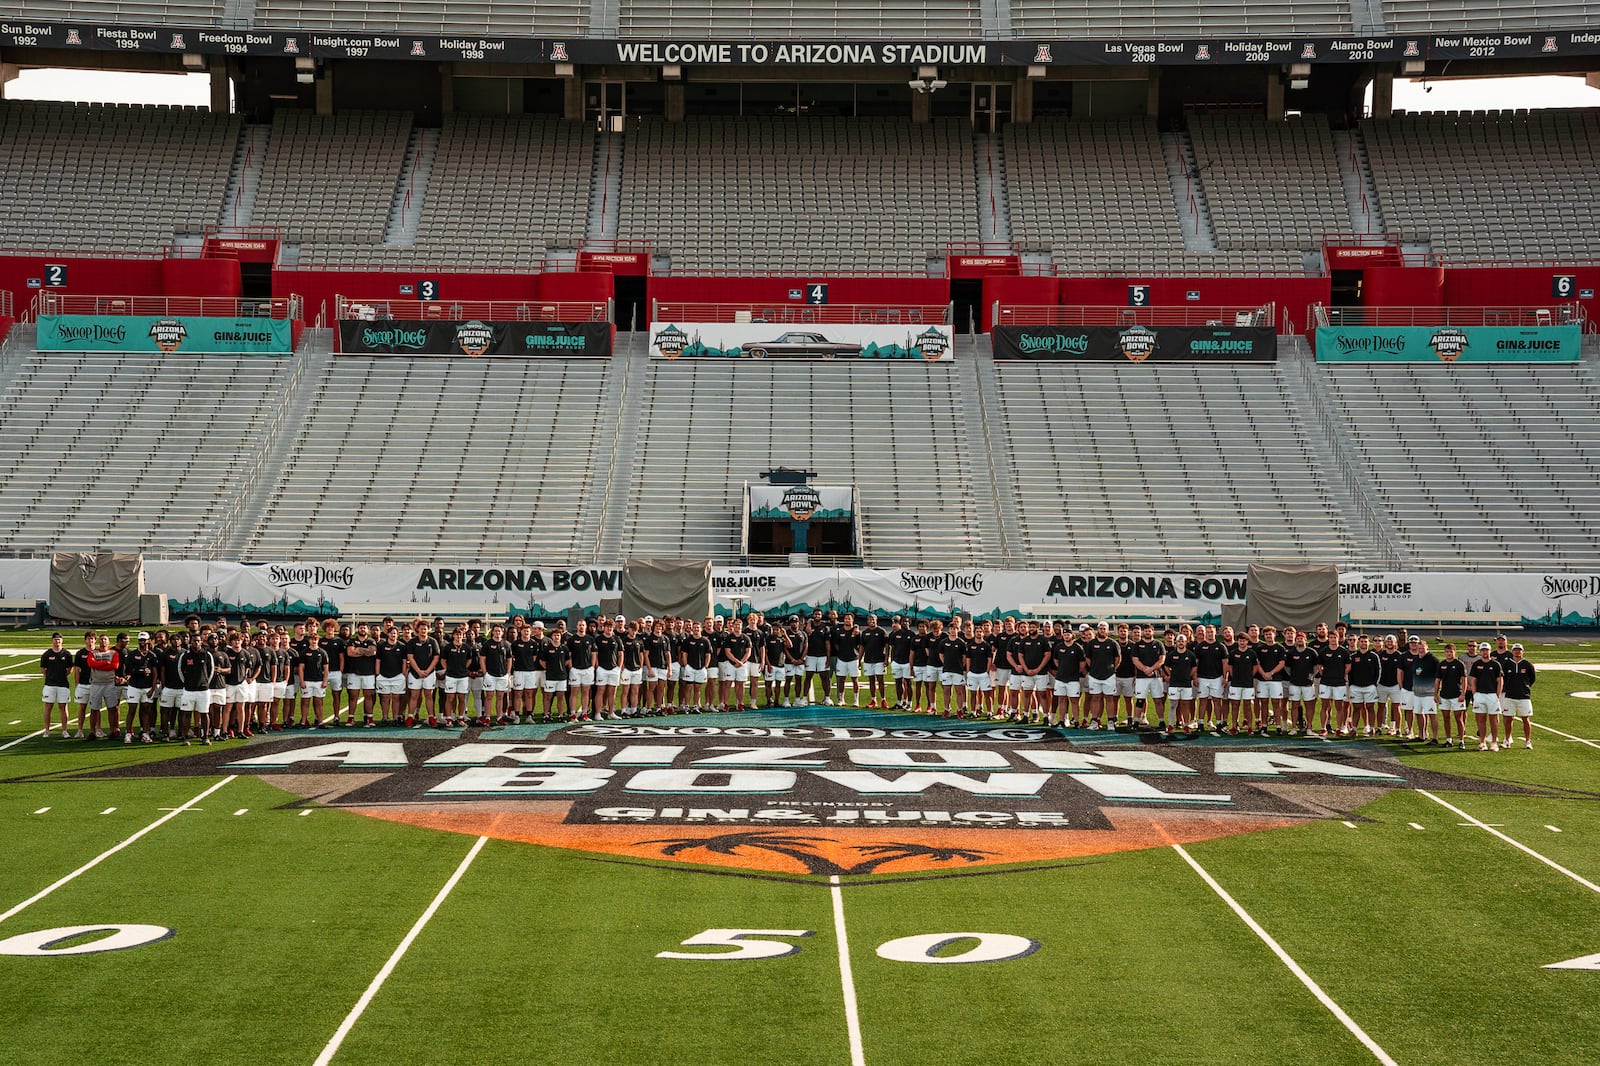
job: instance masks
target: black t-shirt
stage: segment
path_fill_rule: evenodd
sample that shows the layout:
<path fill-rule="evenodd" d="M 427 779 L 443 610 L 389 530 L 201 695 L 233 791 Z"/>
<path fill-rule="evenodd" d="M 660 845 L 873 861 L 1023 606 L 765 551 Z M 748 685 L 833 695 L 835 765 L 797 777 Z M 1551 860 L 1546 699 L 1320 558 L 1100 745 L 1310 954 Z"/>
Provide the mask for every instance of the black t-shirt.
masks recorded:
<path fill-rule="evenodd" d="M 345 668 L 347 639 L 337 636 L 322 639 L 320 646 L 327 655 L 329 660 L 329 670 L 333 672 L 343 672 Z"/>
<path fill-rule="evenodd" d="M 1500 683 L 1503 676 L 1502 666 L 1496 659 L 1484 660 L 1480 659 L 1472 661 L 1468 675 L 1472 678 L 1474 694 L 1497 695 L 1500 691 Z"/>
<path fill-rule="evenodd" d="M 737 635 L 729 633 L 722 644 L 722 661 L 731 662 L 747 661 L 753 650 L 753 645 L 750 637 L 742 633 Z"/>
<path fill-rule="evenodd" d="M 587 634 L 574 636 L 565 642 L 564 646 L 567 651 L 571 668 L 575 670 L 584 670 L 592 668 L 596 665 L 596 638 Z"/>
<path fill-rule="evenodd" d="M 888 643 L 888 633 L 879 626 L 869 626 L 861 630 L 862 660 L 867 663 L 881 663 L 885 662 Z"/>
<path fill-rule="evenodd" d="M 1330 686 L 1346 686 L 1351 657 L 1351 653 L 1343 647 L 1321 649 L 1319 659 L 1322 669 L 1322 684 Z"/>
<path fill-rule="evenodd" d="M 764 646 L 766 661 L 770 666 L 781 666 L 787 662 L 790 648 L 788 633 L 780 627 L 773 627 L 766 636 Z"/>
<path fill-rule="evenodd" d="M 1417 657 L 1413 660 L 1411 672 L 1411 689 L 1415 694 L 1424 696 L 1434 694 L 1441 663 L 1430 651 Z"/>
<path fill-rule="evenodd" d="M 642 669 L 644 664 L 644 654 L 643 641 L 639 636 L 623 637 L 623 667 L 629 671 Z"/>
<path fill-rule="evenodd" d="M 414 663 L 413 669 L 421 676 L 433 673 L 437 665 L 436 660 L 440 653 L 440 646 L 432 636 L 425 638 L 417 638 L 410 641 L 407 646 L 409 655 Z"/>
<path fill-rule="evenodd" d="M 829 642 L 832 634 L 826 622 L 819 622 L 807 633 L 806 642 L 807 655 L 811 657 L 821 657 L 829 654 Z"/>
<path fill-rule="evenodd" d="M 151 652 L 137 649 L 121 652 L 121 672 L 128 686 L 147 689 L 154 683 L 156 665 L 155 656 Z"/>
<path fill-rule="evenodd" d="M 90 681 L 89 651 L 85 649 L 78 649 L 73 655 L 73 665 L 79 684 L 87 685 Z"/>
<path fill-rule="evenodd" d="M 1377 686 L 1382 667 L 1381 658 L 1377 652 L 1371 650 L 1355 652 L 1350 663 L 1348 675 L 1350 684 L 1359 687 Z"/>
<path fill-rule="evenodd" d="M 995 643 L 992 639 L 974 638 L 967 641 L 966 668 L 967 673 L 984 674 L 989 672 L 995 661 L 996 652 Z"/>
<path fill-rule="evenodd" d="M 178 665 L 181 654 L 174 644 L 168 646 L 156 652 L 157 663 L 163 687 L 176 689 L 180 686 L 181 680 L 178 670 Z"/>
<path fill-rule="evenodd" d="M 890 629 L 888 637 L 889 657 L 891 662 L 899 664 L 908 664 L 912 661 L 911 656 L 915 633 L 905 627 Z"/>
<path fill-rule="evenodd" d="M 409 645 L 397 642 L 391 643 L 378 643 L 376 660 L 378 673 L 387 678 L 399 677 L 404 673 L 406 660 L 409 650 Z"/>
<path fill-rule="evenodd" d="M 1018 661 L 1022 663 L 1026 671 L 1035 672 L 1042 670 L 1049 662 L 1051 657 L 1051 642 L 1048 637 L 1037 635 L 1026 635 L 1011 638 L 1012 651 Z"/>
<path fill-rule="evenodd" d="M 929 633 L 919 633 L 913 636 L 910 649 L 912 657 L 911 661 L 914 667 L 926 667 L 934 664 L 934 639 Z"/>
<path fill-rule="evenodd" d="M 64 649 L 58 650 L 48 649 L 41 654 L 40 664 L 45 686 L 63 688 L 71 686 L 70 674 L 74 666 L 74 655 Z"/>
<path fill-rule="evenodd" d="M 1280 644 L 1263 642 L 1256 646 L 1259 665 L 1264 673 L 1269 673 L 1286 661 L 1288 648 Z M 1266 679 L 1275 682 L 1282 682 L 1286 671 L 1280 670 Z"/>
<path fill-rule="evenodd" d="M 567 644 L 545 644 L 541 650 L 541 660 L 547 681 L 564 681 L 568 679 L 572 661 L 570 650 Z"/>
<path fill-rule="evenodd" d="M 1403 688 L 1414 691 L 1414 670 L 1417 657 L 1407 650 L 1398 653 L 1399 657 L 1400 681 Z"/>
<path fill-rule="evenodd" d="M 698 670 L 707 668 L 711 658 L 712 650 L 711 643 L 704 635 L 686 638 L 680 646 L 684 665 L 691 669 Z"/>
<path fill-rule="evenodd" d="M 1122 650 L 1122 659 L 1116 668 L 1115 675 L 1119 678 L 1132 678 L 1136 676 L 1134 665 L 1135 661 L 1133 650 L 1136 642 L 1130 641 L 1119 644 Z"/>
<path fill-rule="evenodd" d="M 1319 663 L 1319 657 L 1316 651 L 1309 647 L 1301 649 L 1297 646 L 1286 649 L 1284 657 L 1288 683 L 1297 687 L 1307 687 L 1313 684 L 1316 670 Z"/>
<path fill-rule="evenodd" d="M 219 648 L 212 651 L 214 657 L 215 665 L 211 681 L 211 689 L 216 690 L 224 689 L 228 682 L 227 678 L 231 667 L 231 657 L 226 650 Z"/>
<path fill-rule="evenodd" d="M 832 655 L 839 660 L 850 661 L 859 660 L 862 643 L 861 632 L 851 627 L 841 627 L 832 634 L 831 645 Z"/>
<path fill-rule="evenodd" d="M 1398 687 L 1400 683 L 1404 652 L 1383 650 L 1378 653 L 1381 661 L 1381 666 L 1379 684 L 1388 687 Z"/>
<path fill-rule="evenodd" d="M 945 673 L 964 673 L 967 653 L 966 641 L 963 637 L 946 635 L 935 644 L 940 661 L 941 671 Z"/>
<path fill-rule="evenodd" d="M 245 684 L 249 677 L 249 662 L 247 649 L 241 646 L 237 651 L 230 650 L 226 678 L 226 684 L 235 686 Z"/>
<path fill-rule="evenodd" d="M 1466 672 L 1466 664 L 1460 658 L 1455 659 L 1446 659 L 1439 662 L 1437 673 L 1437 690 L 1439 699 L 1459 699 L 1463 697 Z"/>
<path fill-rule="evenodd" d="M 203 649 L 192 650 L 182 653 L 178 662 L 178 670 L 183 688 L 187 691 L 193 692 L 206 691 L 209 687 L 217 663 L 211 652 Z"/>
<path fill-rule="evenodd" d="M 479 659 L 478 650 L 470 643 L 457 644 L 453 642 L 445 647 L 443 654 L 446 677 L 455 678 L 466 678 L 478 668 Z"/>
<path fill-rule="evenodd" d="M 1197 660 L 1198 677 L 1211 679 L 1220 678 L 1223 673 L 1223 665 L 1227 658 L 1228 650 L 1218 641 L 1201 641 L 1192 646 Z"/>
<path fill-rule="evenodd" d="M 1233 688 L 1242 688 L 1253 687 L 1255 678 L 1254 672 L 1258 659 L 1256 648 L 1250 644 L 1242 648 L 1235 645 L 1229 649 L 1227 659 L 1229 666 L 1229 686 Z"/>
<path fill-rule="evenodd" d="M 1147 667 L 1151 667 L 1161 660 L 1165 650 L 1163 645 L 1158 641 L 1153 639 L 1140 641 L 1131 645 L 1132 659 L 1138 664 Z M 1147 676 L 1137 671 L 1134 676 Z"/>
<path fill-rule="evenodd" d="M 1533 663 L 1525 658 L 1521 660 L 1512 660 L 1504 672 L 1504 686 L 1503 693 L 1506 699 L 1531 699 L 1531 687 L 1537 677 Z"/>
<path fill-rule="evenodd" d="M 597 669 L 608 670 L 617 669 L 621 667 L 622 644 L 621 638 L 615 635 L 607 635 L 603 634 L 596 638 L 594 642 L 597 659 L 596 663 Z"/>
<path fill-rule="evenodd" d="M 356 637 L 351 639 L 346 646 L 345 655 L 346 670 L 354 676 L 369 677 L 375 676 L 377 669 L 377 657 L 374 653 L 378 645 L 373 639 Z"/>
<path fill-rule="evenodd" d="M 1166 665 L 1171 686 L 1177 688 L 1192 688 L 1198 657 L 1194 651 L 1186 648 L 1182 651 L 1172 651 L 1167 654 Z"/>
<path fill-rule="evenodd" d="M 510 642 L 512 666 L 516 672 L 535 672 L 541 669 L 542 665 L 541 649 L 543 644 L 542 640 L 530 638 L 519 638 Z"/>
<path fill-rule="evenodd" d="M 317 682 L 326 680 L 329 667 L 328 654 L 319 647 L 314 649 L 308 647 L 306 651 L 300 656 L 299 667 L 302 672 L 300 676 L 307 682 Z"/>
<path fill-rule="evenodd" d="M 652 634 L 643 638 L 642 642 L 650 667 L 657 670 L 666 670 L 671 662 L 671 643 L 665 634 L 659 635 Z"/>
<path fill-rule="evenodd" d="M 1063 639 L 1052 642 L 1052 662 L 1056 679 L 1064 682 L 1081 681 L 1086 660 L 1084 647 L 1075 641 L 1069 642 Z"/>
<path fill-rule="evenodd" d="M 498 678 L 506 676 L 509 672 L 512 649 L 509 642 L 503 639 L 499 640 L 488 638 L 481 642 L 479 649 L 481 668 L 488 676 Z"/>
<path fill-rule="evenodd" d="M 1088 673 L 1091 678 L 1103 681 L 1115 676 L 1117 659 L 1121 654 L 1121 647 L 1113 638 L 1101 639 L 1097 637 L 1086 643 L 1085 648 L 1088 659 Z"/>

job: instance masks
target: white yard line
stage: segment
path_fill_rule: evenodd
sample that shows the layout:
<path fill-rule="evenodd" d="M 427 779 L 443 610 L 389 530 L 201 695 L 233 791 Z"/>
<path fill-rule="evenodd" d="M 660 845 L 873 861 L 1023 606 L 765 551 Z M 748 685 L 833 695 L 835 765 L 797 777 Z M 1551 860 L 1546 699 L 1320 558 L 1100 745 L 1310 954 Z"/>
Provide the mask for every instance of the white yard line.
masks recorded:
<path fill-rule="evenodd" d="M 10 748 L 44 734 L 44 730 L 40 729 L 0 746 L 0 751 L 4 751 Z"/>
<path fill-rule="evenodd" d="M 129 846 L 237 778 L 234 774 L 214 784 L 181 806 L 174 809 L 107 850 L 77 869 L 66 875 L 33 896 L 0 914 L 0 922 L 4 922 L 96 866 L 108 858 Z"/>
<path fill-rule="evenodd" d="M 865 1061 L 853 975 L 850 959 L 840 880 L 838 875 L 830 876 L 833 915 L 838 949 L 841 981 L 851 1061 L 852 1066 L 865 1066 Z"/>
<path fill-rule="evenodd" d="M 1397 1066 L 1394 1059 L 1362 1029 L 1309 975 L 1180 844 L 1170 845 L 1184 860 L 1227 905 L 1268 947 L 1290 971 L 1342 1024 L 1353 1035 L 1385 1066 Z"/>
<path fill-rule="evenodd" d="M 1575 736 L 1545 725 L 1539 722 L 1530 720 L 1532 725 L 1537 728 L 1550 732 L 1571 741 L 1595 748 L 1600 749 L 1600 743 Z"/>
<path fill-rule="evenodd" d="M 333 1036 L 315 1061 L 314 1066 L 327 1066 L 356 1023 L 419 935 L 462 878 L 489 838 L 480 836 L 453 873 L 388 959 L 347 1015 Z"/>
<path fill-rule="evenodd" d="M 1458 815 L 1474 826 L 1482 829 L 1553 869 L 1595 893 L 1600 894 L 1600 886 L 1592 882 L 1515 840 L 1489 825 L 1468 814 L 1457 807 L 1424 789 L 1415 789 L 1416 793 L 1433 801 Z"/>

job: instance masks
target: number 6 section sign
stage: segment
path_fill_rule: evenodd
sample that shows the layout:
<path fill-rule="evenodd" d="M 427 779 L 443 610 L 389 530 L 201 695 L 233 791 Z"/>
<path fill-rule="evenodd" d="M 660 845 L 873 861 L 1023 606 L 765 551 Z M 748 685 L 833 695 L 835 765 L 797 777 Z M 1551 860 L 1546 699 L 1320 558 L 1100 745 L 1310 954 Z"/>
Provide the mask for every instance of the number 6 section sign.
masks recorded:
<path fill-rule="evenodd" d="M 881 943 L 875 953 L 888 961 L 934 964 L 962 964 L 1012 961 L 1032 954 L 1041 948 L 1039 942 L 1016 934 L 974 932 L 922 933 Z M 811 930 L 708 929 L 681 942 L 683 947 L 724 947 L 732 950 L 687 952 L 663 951 L 656 958 L 687 960 L 747 960 L 788 957 L 800 953 L 800 945 L 767 938 L 798 938 L 816 935 Z M 948 948 L 971 941 L 970 948 L 951 954 L 943 954 Z"/>

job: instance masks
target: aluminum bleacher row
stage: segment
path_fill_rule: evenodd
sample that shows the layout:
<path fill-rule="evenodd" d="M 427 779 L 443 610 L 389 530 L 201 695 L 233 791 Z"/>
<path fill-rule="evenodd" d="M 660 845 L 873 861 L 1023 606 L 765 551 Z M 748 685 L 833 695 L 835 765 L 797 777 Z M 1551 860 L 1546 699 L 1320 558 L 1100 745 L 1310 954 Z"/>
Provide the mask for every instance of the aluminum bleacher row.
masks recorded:
<path fill-rule="evenodd" d="M 591 5 L 589 0 L 407 0 L 403 4 L 392 0 L 292 0 L 256 0 L 254 24 L 268 28 L 315 30 L 357 28 L 373 31 L 520 36 L 551 34 L 580 35 L 587 27 Z"/>
<path fill-rule="evenodd" d="M 1154 37 L 1159 36 L 1179 37 L 1223 33 L 1241 33 L 1261 35 L 1301 33 L 1312 34 L 1347 33 L 1353 28 L 1349 0 L 1204 0 L 1191 4 L 1173 4 L 1155 0 L 1090 0 L 1080 5 L 1063 5 L 1050 0 L 1010 0 L 1012 26 L 1019 37 L 1094 36 Z"/>
<path fill-rule="evenodd" d="M 617 18 L 621 37 L 708 37 L 715 38 L 788 37 L 801 32 L 816 37 L 843 39 L 925 38 L 937 35 L 974 39 L 982 35 L 982 6 L 975 0 L 868 0 L 864 3 L 801 5 L 775 0 L 741 0 L 735 4 L 708 0 L 621 0 Z"/>

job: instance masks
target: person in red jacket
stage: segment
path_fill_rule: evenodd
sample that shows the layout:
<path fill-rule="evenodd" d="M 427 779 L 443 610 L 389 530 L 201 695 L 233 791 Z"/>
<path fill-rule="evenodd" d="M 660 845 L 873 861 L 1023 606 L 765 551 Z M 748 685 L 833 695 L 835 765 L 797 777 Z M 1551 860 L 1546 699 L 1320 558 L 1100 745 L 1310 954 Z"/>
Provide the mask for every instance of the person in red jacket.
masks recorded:
<path fill-rule="evenodd" d="M 120 695 L 117 691 L 116 680 L 120 666 L 120 658 L 116 650 L 111 647 L 109 635 L 100 635 L 96 649 L 89 652 L 86 661 L 89 671 L 89 689 L 87 705 L 90 713 L 90 726 L 88 738 L 105 739 L 108 734 L 101 730 L 101 711 L 108 713 L 110 729 L 116 729 Z"/>

